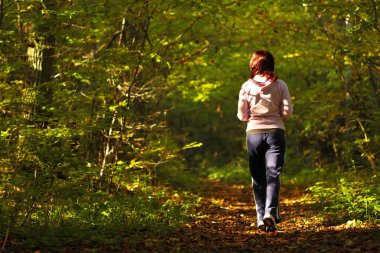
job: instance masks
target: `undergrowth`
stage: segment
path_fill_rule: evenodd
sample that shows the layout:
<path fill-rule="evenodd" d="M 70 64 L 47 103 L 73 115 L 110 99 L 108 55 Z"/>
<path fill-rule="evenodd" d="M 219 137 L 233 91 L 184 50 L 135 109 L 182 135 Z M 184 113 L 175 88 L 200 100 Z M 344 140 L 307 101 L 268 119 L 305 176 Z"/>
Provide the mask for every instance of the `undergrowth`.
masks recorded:
<path fill-rule="evenodd" d="M 223 182 L 236 183 L 250 183 L 250 176 L 248 167 L 246 167 L 242 165 L 238 165 L 234 164 L 236 165 L 228 165 L 221 167 L 213 167 L 208 169 L 209 174 L 207 178 L 213 179 L 217 179 Z"/>
<path fill-rule="evenodd" d="M 368 172 L 353 172 L 337 173 L 329 171 L 325 172 L 325 176 L 330 176 L 330 180 L 319 181 L 307 189 L 308 197 L 314 201 L 316 208 L 323 211 L 328 215 L 339 218 L 342 222 L 357 221 L 371 221 L 378 222 L 380 215 L 380 199 L 379 201 L 380 192 L 379 187 L 380 179 L 379 174 L 374 172 L 371 176 Z"/>
<path fill-rule="evenodd" d="M 141 182 L 133 187 L 122 187 L 116 192 L 110 192 L 104 189 L 88 188 L 83 185 L 83 181 L 60 180 L 55 183 L 53 188 L 40 194 L 37 189 L 29 189 L 29 192 L 12 192 L 8 191 L 8 195 L 0 199 L 0 245 L 6 240 L 5 252 L 12 252 L 17 249 L 23 251 L 60 251 L 71 248 L 92 251 L 102 248 L 109 250 L 120 250 L 121 245 L 131 236 L 138 236 L 175 233 L 186 220 L 193 219 L 193 211 L 199 201 L 199 197 L 189 191 L 184 187 L 179 190 L 157 179 L 141 176 L 145 182 Z M 176 182 L 178 185 L 183 178 L 178 177 Z"/>

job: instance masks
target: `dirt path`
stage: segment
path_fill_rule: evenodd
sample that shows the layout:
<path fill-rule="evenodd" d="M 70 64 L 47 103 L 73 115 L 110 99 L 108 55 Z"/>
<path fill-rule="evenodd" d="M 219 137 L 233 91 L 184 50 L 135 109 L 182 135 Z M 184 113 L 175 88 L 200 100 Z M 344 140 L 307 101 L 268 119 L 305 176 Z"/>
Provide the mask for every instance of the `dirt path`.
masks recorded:
<path fill-rule="evenodd" d="M 201 192 L 203 200 L 198 211 L 198 219 L 188 224 L 174 236 L 146 240 L 137 252 L 303 252 L 307 253 L 322 252 L 380 252 L 380 232 L 379 227 L 347 228 L 346 224 L 340 225 L 334 224 L 334 221 L 320 215 L 308 204 L 302 200 L 302 191 L 290 191 L 283 187 L 281 195 L 282 215 L 285 221 L 279 224 L 279 233 L 265 233 L 256 229 L 252 194 L 249 186 L 224 184 L 217 182 L 209 182 L 207 189 Z"/>

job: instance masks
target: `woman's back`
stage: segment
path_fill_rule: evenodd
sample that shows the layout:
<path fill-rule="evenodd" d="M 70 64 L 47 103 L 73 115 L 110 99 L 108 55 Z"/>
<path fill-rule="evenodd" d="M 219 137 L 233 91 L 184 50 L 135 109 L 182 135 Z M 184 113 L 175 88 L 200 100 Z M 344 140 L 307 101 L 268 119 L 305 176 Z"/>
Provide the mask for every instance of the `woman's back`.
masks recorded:
<path fill-rule="evenodd" d="M 265 129 L 276 128 L 285 129 L 283 119 L 284 118 L 292 113 L 292 109 L 289 92 L 286 83 L 279 79 L 273 82 L 259 83 L 252 79 L 250 79 L 243 84 L 240 93 L 239 98 L 238 118 L 244 121 L 248 121 L 247 131 L 254 129 Z"/>

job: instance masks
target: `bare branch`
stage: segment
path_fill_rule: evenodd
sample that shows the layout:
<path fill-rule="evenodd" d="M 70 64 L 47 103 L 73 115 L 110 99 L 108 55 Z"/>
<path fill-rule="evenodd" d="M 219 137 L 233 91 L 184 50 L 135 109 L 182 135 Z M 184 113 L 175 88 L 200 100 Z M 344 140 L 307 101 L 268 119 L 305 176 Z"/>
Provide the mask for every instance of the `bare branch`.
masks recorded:
<path fill-rule="evenodd" d="M 3 7 L 2 11 L 6 9 L 12 5 L 18 2 L 21 2 L 19 0 L 15 0 L 15 1 L 9 3 Z M 3 2 L 2 0 L 1 2 Z"/>
<path fill-rule="evenodd" d="M 150 14 L 149 12 L 149 8 L 148 1 L 146 1 L 147 21 L 147 23 L 145 29 L 143 27 L 143 30 L 145 34 L 141 48 L 144 49 L 145 45 L 145 41 L 147 41 L 152 45 L 148 35 L 149 25 L 150 27 L 150 21 L 154 14 L 158 6 L 158 4 L 157 3 Z M 128 90 L 127 101 L 127 108 L 129 109 L 131 98 L 131 91 L 136 82 L 137 76 L 138 73 L 140 68 L 140 64 L 142 60 L 142 56 L 140 53 L 139 58 L 137 64 L 137 66 L 134 73 L 133 79 L 130 86 Z"/>

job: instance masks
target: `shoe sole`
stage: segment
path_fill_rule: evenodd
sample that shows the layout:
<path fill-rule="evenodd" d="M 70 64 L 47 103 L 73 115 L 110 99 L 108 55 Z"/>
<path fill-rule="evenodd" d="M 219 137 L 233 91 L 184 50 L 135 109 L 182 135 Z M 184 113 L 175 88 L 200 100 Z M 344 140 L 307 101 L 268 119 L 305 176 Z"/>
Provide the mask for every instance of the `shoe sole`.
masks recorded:
<path fill-rule="evenodd" d="M 266 225 L 262 224 L 263 225 L 259 225 L 258 228 L 260 230 L 266 232 Z"/>
<path fill-rule="evenodd" d="M 272 218 L 264 218 L 264 221 L 263 221 L 265 225 L 266 231 L 267 232 L 273 232 L 277 230 L 276 224 L 275 223 Z"/>

